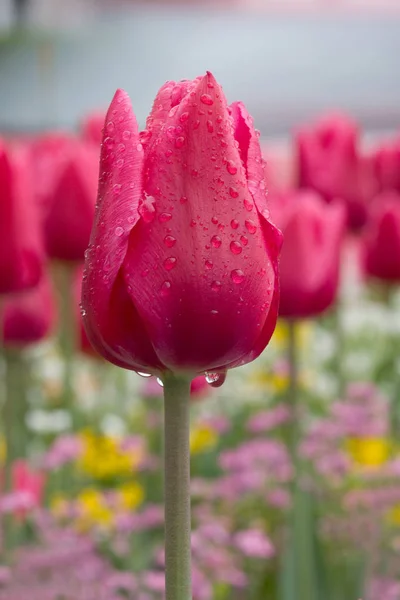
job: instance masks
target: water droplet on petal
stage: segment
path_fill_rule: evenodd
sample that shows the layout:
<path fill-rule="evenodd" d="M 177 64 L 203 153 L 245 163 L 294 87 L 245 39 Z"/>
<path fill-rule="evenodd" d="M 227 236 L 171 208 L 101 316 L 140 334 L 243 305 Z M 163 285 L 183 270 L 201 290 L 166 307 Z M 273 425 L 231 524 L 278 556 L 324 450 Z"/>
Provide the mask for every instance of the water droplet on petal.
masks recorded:
<path fill-rule="evenodd" d="M 114 132 L 115 128 L 115 125 L 113 121 L 109 121 L 106 126 L 107 131 L 110 133 Z"/>
<path fill-rule="evenodd" d="M 217 316 L 219 313 L 219 311 L 217 310 L 211 310 L 210 313 L 212 316 Z"/>
<path fill-rule="evenodd" d="M 205 260 L 205 268 L 208 270 L 212 269 L 213 266 L 213 262 L 210 260 Z"/>
<path fill-rule="evenodd" d="M 211 243 L 214 248 L 220 248 L 222 241 L 220 237 L 218 236 L 213 236 L 211 239 Z"/>
<path fill-rule="evenodd" d="M 122 135 L 123 139 L 126 140 L 130 139 L 131 135 L 131 131 L 129 130 L 125 130 Z"/>
<path fill-rule="evenodd" d="M 229 189 L 229 193 L 232 198 L 237 198 L 239 195 L 238 191 L 234 187 L 230 187 Z"/>
<path fill-rule="evenodd" d="M 117 160 L 116 163 L 117 168 L 122 168 L 124 164 L 124 160 L 125 159 L 121 158 Z"/>
<path fill-rule="evenodd" d="M 184 146 L 185 142 L 185 138 L 182 136 L 178 137 L 177 137 L 175 141 L 175 147 L 178 148 L 182 148 Z"/>
<path fill-rule="evenodd" d="M 228 160 L 226 167 L 229 174 L 234 175 L 237 173 L 237 168 L 232 160 Z"/>
<path fill-rule="evenodd" d="M 214 128 L 213 124 L 211 120 L 207 120 L 207 129 L 209 133 L 213 133 L 214 129 Z"/>
<path fill-rule="evenodd" d="M 163 382 L 162 381 L 158 376 L 156 379 L 156 380 L 159 386 L 163 388 L 164 386 Z"/>
<path fill-rule="evenodd" d="M 235 230 L 239 227 L 239 223 L 236 219 L 232 219 L 231 221 L 231 225 L 232 229 L 236 229 Z"/>
<path fill-rule="evenodd" d="M 196 119 L 193 123 L 193 129 L 195 130 L 199 128 L 200 124 L 200 120 L 198 119 Z"/>
<path fill-rule="evenodd" d="M 146 378 L 151 377 L 151 374 L 143 372 L 136 371 L 137 375 L 139 375 L 141 377 Z"/>
<path fill-rule="evenodd" d="M 123 235 L 124 231 L 122 227 L 116 227 L 115 231 L 115 235 L 118 237 L 121 237 Z"/>
<path fill-rule="evenodd" d="M 257 226 L 255 222 L 249 219 L 245 221 L 245 226 L 247 230 L 250 234 L 255 234 L 257 229 Z"/>
<path fill-rule="evenodd" d="M 186 196 L 182 196 L 180 199 L 180 203 L 183 204 L 185 204 L 187 201 L 188 200 Z"/>
<path fill-rule="evenodd" d="M 125 148 L 125 144 L 121 143 L 119 145 L 118 143 L 117 151 L 120 152 L 125 152 L 126 146 Z"/>
<path fill-rule="evenodd" d="M 214 216 L 211 218 L 211 222 L 216 225 L 217 223 L 218 225 L 218 218 L 215 216 Z"/>
<path fill-rule="evenodd" d="M 222 285 L 222 284 L 220 281 L 216 280 L 211 283 L 211 290 L 214 292 L 220 292 Z"/>
<path fill-rule="evenodd" d="M 230 244 L 230 249 L 233 254 L 238 255 L 242 252 L 242 247 L 239 242 L 235 241 L 232 241 Z"/>
<path fill-rule="evenodd" d="M 164 262 L 164 268 L 168 271 L 172 270 L 176 265 L 177 261 L 178 260 L 174 257 L 168 257 Z"/>
<path fill-rule="evenodd" d="M 248 238 L 246 236 L 242 235 L 240 238 L 240 241 L 243 246 L 247 246 L 248 244 Z"/>
<path fill-rule="evenodd" d="M 82 305 L 82 303 L 80 303 L 80 313 L 83 318 L 86 316 L 86 311 Z"/>
<path fill-rule="evenodd" d="M 142 218 L 145 223 L 150 223 L 154 220 L 156 211 L 155 206 L 155 202 L 154 198 L 150 196 L 146 196 L 144 200 L 139 205 L 138 211 Z"/>
<path fill-rule="evenodd" d="M 205 93 L 200 96 L 200 101 L 204 104 L 209 106 L 213 105 L 214 102 L 211 96 L 210 95 Z"/>
<path fill-rule="evenodd" d="M 122 185 L 118 183 L 117 183 L 113 185 L 113 189 L 114 195 L 119 195 L 121 193 Z"/>
<path fill-rule="evenodd" d="M 103 144 L 106 148 L 108 150 L 112 150 L 113 146 L 114 148 L 114 144 L 115 144 L 113 139 L 109 137 L 107 137 L 106 139 L 105 137 Z"/>
<path fill-rule="evenodd" d="M 247 211 L 250 212 L 253 210 L 253 204 L 250 200 L 246 199 L 244 199 L 244 206 Z"/>
<path fill-rule="evenodd" d="M 189 117 L 189 113 L 188 112 L 184 112 L 180 115 L 179 120 L 182 123 L 186 122 Z"/>
<path fill-rule="evenodd" d="M 168 248 L 172 248 L 175 244 L 177 239 L 170 235 L 166 235 L 164 239 L 164 243 Z"/>
<path fill-rule="evenodd" d="M 205 378 L 207 383 L 210 384 L 218 382 L 219 378 L 220 377 L 218 373 L 210 373 L 206 372 L 205 374 Z"/>
<path fill-rule="evenodd" d="M 143 147 L 141 143 L 138 143 L 136 147 L 137 151 L 139 152 L 143 151 Z"/>
<path fill-rule="evenodd" d="M 161 213 L 158 218 L 161 223 L 167 222 L 171 220 L 172 219 L 172 215 L 173 214 L 164 212 L 165 213 Z"/>
<path fill-rule="evenodd" d="M 199 174 L 197 169 L 192 169 L 191 173 L 192 177 L 196 178 L 198 175 Z"/>
<path fill-rule="evenodd" d="M 239 269 L 236 269 L 231 271 L 231 280 L 236 284 L 240 284 L 244 281 L 245 277 L 245 275 L 243 271 Z"/>
<path fill-rule="evenodd" d="M 169 295 L 170 293 L 171 287 L 171 283 L 168 281 L 164 281 L 160 289 L 160 293 L 162 297 L 165 297 Z"/>

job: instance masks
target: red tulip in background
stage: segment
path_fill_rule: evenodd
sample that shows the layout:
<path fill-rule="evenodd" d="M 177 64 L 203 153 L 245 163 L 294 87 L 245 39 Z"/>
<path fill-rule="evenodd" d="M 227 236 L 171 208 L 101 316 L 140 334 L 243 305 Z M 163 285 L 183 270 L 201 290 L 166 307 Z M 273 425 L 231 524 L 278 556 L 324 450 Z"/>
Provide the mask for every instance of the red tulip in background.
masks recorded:
<path fill-rule="evenodd" d="M 400 136 L 389 142 L 380 145 L 374 154 L 374 161 L 375 173 L 378 183 L 379 191 L 394 190 L 400 193 Z"/>
<path fill-rule="evenodd" d="M 192 81 L 168 82 L 159 90 L 144 133 L 139 133 L 129 98 L 123 90 L 117 91 L 107 114 L 101 155 L 99 205 L 86 261 L 82 300 L 86 331 L 95 348 L 108 360 L 125 368 L 154 373 L 165 371 L 219 372 L 249 362 L 258 356 L 267 344 L 275 327 L 278 304 L 277 260 L 281 243 L 281 234 L 268 219 L 263 167 L 258 137 L 249 114 L 240 102 L 228 107 L 222 90 L 211 73 Z"/>
<path fill-rule="evenodd" d="M 22 150 L 16 150 L 12 152 L 0 140 L 0 294 L 15 292 L 31 288 L 39 282 L 43 272 L 44 256 L 41 239 L 39 217 L 32 195 L 32 182 L 26 153 Z"/>
<path fill-rule="evenodd" d="M 38 285 L 34 288 L 28 291 L 13 295 L 8 296 L 4 302 L 3 325 L 3 341 L 5 346 L 15 345 L 18 346 L 24 346 L 28 344 L 39 342 L 49 335 L 55 325 L 56 313 L 55 301 L 53 291 L 49 277 L 45 274 Z"/>
<path fill-rule="evenodd" d="M 83 120 L 81 129 L 83 138 L 87 141 L 92 143 L 96 145 L 96 146 L 99 151 L 103 136 L 103 128 L 106 116 L 104 111 L 97 111 L 91 113 Z"/>
<path fill-rule="evenodd" d="M 364 267 L 367 274 L 385 281 L 400 283 L 400 194 L 394 191 L 389 192 L 384 192 L 375 198 L 371 206 L 369 220 L 363 237 L 364 247 Z"/>
<path fill-rule="evenodd" d="M 44 234 L 47 252 L 51 258 L 67 261 L 82 261 L 89 241 L 90 233 L 93 222 L 97 189 L 98 167 L 98 151 L 93 145 L 75 140 L 65 144 L 62 157 L 55 163 L 56 176 L 52 178 L 48 191 L 48 196 L 44 203 L 44 208 L 46 212 L 44 220 Z"/>
<path fill-rule="evenodd" d="M 280 263 L 280 298 L 279 315 L 285 317 L 300 318 L 316 316 L 332 305 L 335 300 L 339 282 L 340 251 L 345 229 L 345 211 L 341 202 L 333 202 L 328 205 L 314 192 L 303 192 L 299 191 L 287 196 L 285 204 L 276 211 L 276 219 L 284 234 L 284 240 Z"/>
<path fill-rule="evenodd" d="M 376 189 L 376 183 L 370 160 L 361 155 L 359 148 L 358 129 L 353 122 L 343 115 L 331 115 L 319 121 L 315 126 L 301 129 L 298 133 L 296 139 L 298 158 L 298 165 L 299 187 L 312 189 L 320 194 L 325 201 L 329 203 L 336 199 L 342 199 L 346 204 L 348 225 L 356 230 L 365 224 L 367 213 L 367 204 L 374 194 Z"/>

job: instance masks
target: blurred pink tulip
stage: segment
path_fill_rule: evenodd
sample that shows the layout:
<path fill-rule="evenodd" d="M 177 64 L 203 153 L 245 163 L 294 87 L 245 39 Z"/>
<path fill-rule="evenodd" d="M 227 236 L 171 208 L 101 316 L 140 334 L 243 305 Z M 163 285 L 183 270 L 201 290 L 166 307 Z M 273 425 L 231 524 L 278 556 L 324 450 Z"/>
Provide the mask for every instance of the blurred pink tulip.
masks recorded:
<path fill-rule="evenodd" d="M 37 285 L 43 273 L 44 267 L 44 254 L 40 228 L 39 216 L 32 192 L 32 180 L 26 151 L 22 149 L 11 151 L 0 139 L 0 294 L 18 292 L 29 289 Z"/>
<path fill-rule="evenodd" d="M 296 138 L 298 157 L 298 165 L 299 187 L 312 189 L 321 195 L 324 200 L 329 203 L 336 199 L 342 199 L 346 204 L 348 226 L 353 229 L 357 229 L 364 225 L 366 218 L 368 202 L 376 191 L 376 184 L 371 161 L 361 155 L 359 147 L 359 133 L 357 125 L 343 114 L 332 114 L 318 121 L 315 125 L 301 128 L 298 132 Z"/>
<path fill-rule="evenodd" d="M 103 133 L 103 128 L 105 120 L 106 115 L 105 111 L 95 111 L 91 113 L 83 120 L 81 128 L 83 138 L 87 141 L 94 144 L 98 147 L 99 153 L 102 141 Z"/>
<path fill-rule="evenodd" d="M 273 214 L 284 235 L 284 242 L 281 255 L 280 268 L 280 280 L 281 290 L 279 314 L 284 317 L 302 318 L 315 316 L 323 312 L 334 303 L 338 289 L 341 246 L 345 231 L 345 211 L 341 202 L 333 202 L 328 205 L 315 193 L 310 191 L 299 191 L 286 196 L 280 207 L 272 206 Z"/>
<path fill-rule="evenodd" d="M 53 289 L 49 277 L 45 274 L 38 285 L 31 290 L 8 296 L 4 302 L 3 325 L 3 337 L 4 345 L 8 346 L 12 345 L 21 346 L 39 342 L 49 335 L 55 325 L 56 315 L 56 308 Z"/>
<path fill-rule="evenodd" d="M 390 141 L 380 144 L 375 151 L 373 156 L 375 172 L 379 191 L 396 191 L 400 193 L 400 134 L 398 137 Z"/>
<path fill-rule="evenodd" d="M 393 191 L 382 192 L 382 193 L 375 198 L 371 206 L 368 224 L 364 233 L 363 239 L 364 245 L 364 266 L 366 274 L 384 281 L 400 283 L 400 193 Z"/>

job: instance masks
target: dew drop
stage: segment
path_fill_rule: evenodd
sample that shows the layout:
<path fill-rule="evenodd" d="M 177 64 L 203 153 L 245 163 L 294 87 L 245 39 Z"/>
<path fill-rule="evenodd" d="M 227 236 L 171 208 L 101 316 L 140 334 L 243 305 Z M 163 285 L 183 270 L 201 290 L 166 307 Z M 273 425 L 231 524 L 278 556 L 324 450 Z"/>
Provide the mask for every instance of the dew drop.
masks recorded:
<path fill-rule="evenodd" d="M 200 120 L 198 119 L 196 119 L 193 123 L 193 129 L 196 130 L 199 128 L 200 124 Z"/>
<path fill-rule="evenodd" d="M 150 223 L 154 220 L 156 211 L 155 206 L 155 202 L 154 198 L 150 196 L 146 196 L 145 198 L 139 206 L 138 211 L 142 218 L 145 223 Z"/>
<path fill-rule="evenodd" d="M 188 200 L 186 196 L 182 196 L 180 199 L 180 203 L 183 204 L 185 204 L 187 201 Z"/>
<path fill-rule="evenodd" d="M 211 219 L 211 222 L 216 225 L 218 224 L 218 218 L 215 216 L 214 215 Z"/>
<path fill-rule="evenodd" d="M 230 244 L 230 249 L 233 254 L 238 255 L 242 252 L 242 247 L 239 242 L 235 241 L 232 241 Z"/>
<path fill-rule="evenodd" d="M 124 231 L 122 227 L 116 227 L 115 231 L 115 235 L 118 237 L 121 237 L 123 235 Z"/>
<path fill-rule="evenodd" d="M 131 135 L 131 131 L 129 130 L 125 130 L 122 135 L 122 137 L 125 141 L 126 140 L 130 139 Z"/>
<path fill-rule="evenodd" d="M 119 143 L 117 148 L 118 152 L 125 152 L 126 147 L 125 144 L 121 143 Z"/>
<path fill-rule="evenodd" d="M 168 159 L 173 153 L 174 152 L 170 149 L 168 149 L 169 150 L 166 150 L 165 155 Z"/>
<path fill-rule="evenodd" d="M 218 373 L 212 373 L 206 372 L 205 375 L 206 382 L 209 384 L 217 383 L 220 377 Z"/>
<path fill-rule="evenodd" d="M 233 282 L 233 283 L 237 284 L 241 284 L 244 280 L 245 276 L 243 271 L 239 269 L 234 269 L 236 270 L 232 270 L 230 275 Z"/>
<path fill-rule="evenodd" d="M 117 160 L 116 163 L 117 168 L 122 168 L 124 164 L 124 160 L 125 159 L 121 158 Z"/>
<path fill-rule="evenodd" d="M 211 120 L 207 120 L 207 129 L 209 133 L 213 133 L 214 129 L 214 128 L 213 124 Z"/>
<path fill-rule="evenodd" d="M 244 199 L 244 206 L 247 211 L 250 212 L 253 210 L 253 204 L 250 200 L 246 199 Z"/>
<path fill-rule="evenodd" d="M 248 244 L 248 238 L 246 236 L 242 235 L 240 238 L 240 241 L 243 246 L 247 246 Z"/>
<path fill-rule="evenodd" d="M 245 221 L 245 226 L 247 230 L 250 234 L 255 234 L 257 230 L 257 225 L 251 220 L 249 219 Z"/>
<path fill-rule="evenodd" d="M 108 150 L 112 150 L 114 146 L 114 141 L 112 138 L 108 137 L 106 139 L 105 137 L 103 144 L 106 148 Z"/>
<path fill-rule="evenodd" d="M 190 225 L 192 228 L 196 226 L 196 222 L 193 218 L 190 223 Z"/>
<path fill-rule="evenodd" d="M 141 372 L 137 371 L 136 373 L 141 377 L 146 378 L 151 377 L 151 374 L 145 372 Z"/>
<path fill-rule="evenodd" d="M 189 117 L 189 113 L 187 112 L 185 112 L 180 115 L 179 120 L 182 124 L 183 123 L 187 121 Z"/>
<path fill-rule="evenodd" d="M 237 168 L 234 163 L 233 161 L 229 160 L 227 163 L 226 167 L 229 174 L 234 175 L 237 173 Z"/>
<path fill-rule="evenodd" d="M 114 195 L 119 195 L 121 193 L 122 185 L 117 183 L 113 185 L 113 191 Z"/>
<path fill-rule="evenodd" d="M 161 378 L 157 377 L 156 380 L 159 386 L 163 388 L 164 386 L 163 382 L 162 382 Z"/>
<path fill-rule="evenodd" d="M 235 230 L 239 227 L 239 223 L 236 219 L 232 219 L 231 221 L 231 225 L 232 229 L 236 229 Z"/>
<path fill-rule="evenodd" d="M 86 311 L 80 302 L 80 313 L 83 319 L 86 315 Z"/>
<path fill-rule="evenodd" d="M 210 313 L 212 316 L 217 316 L 219 313 L 219 311 L 217 310 L 211 310 Z"/>
<path fill-rule="evenodd" d="M 115 125 L 113 121 L 109 121 L 106 126 L 107 131 L 110 133 L 114 132 L 115 128 Z"/>
<path fill-rule="evenodd" d="M 207 270 L 211 270 L 213 266 L 213 262 L 210 260 L 205 260 L 205 267 Z"/>
<path fill-rule="evenodd" d="M 174 257 L 168 257 L 164 262 L 164 268 L 168 271 L 172 270 L 176 265 L 177 261 L 178 260 Z"/>
<path fill-rule="evenodd" d="M 171 287 L 171 283 L 168 281 L 164 281 L 160 289 L 160 293 L 162 297 L 167 297 L 170 293 Z"/>
<path fill-rule="evenodd" d="M 191 173 L 192 177 L 196 178 L 198 175 L 199 174 L 197 169 L 192 169 Z"/>
<path fill-rule="evenodd" d="M 211 283 L 211 290 L 214 292 L 220 292 L 222 285 L 222 284 L 220 281 L 216 280 Z"/>
<path fill-rule="evenodd" d="M 166 235 L 164 239 L 164 243 L 168 248 L 172 248 L 175 244 L 177 239 L 170 235 Z"/>
<path fill-rule="evenodd" d="M 214 102 L 212 98 L 209 94 L 208 94 L 205 93 L 200 96 L 200 101 L 204 104 L 209 106 L 213 105 Z"/>
<path fill-rule="evenodd" d="M 138 152 L 142 152 L 143 151 L 143 147 L 141 143 L 138 143 L 136 147 L 136 148 Z"/>
<path fill-rule="evenodd" d="M 229 189 L 229 193 L 232 198 L 237 198 L 239 195 L 238 191 L 234 187 L 230 187 Z"/>
<path fill-rule="evenodd" d="M 222 241 L 220 237 L 216 235 L 211 238 L 211 243 L 214 248 L 220 248 Z"/>
<path fill-rule="evenodd" d="M 175 147 L 178 148 L 178 149 L 183 147 L 185 143 L 185 138 L 182 136 L 178 137 L 177 137 L 175 141 Z"/>
<path fill-rule="evenodd" d="M 166 222 L 170 221 L 172 218 L 172 214 L 170 213 L 164 212 L 160 214 L 158 218 L 159 222 L 163 223 Z"/>
<path fill-rule="evenodd" d="M 169 139 L 175 138 L 175 135 L 176 131 L 174 126 L 169 126 L 168 128 L 167 126 L 166 133 L 167 137 L 171 138 Z"/>

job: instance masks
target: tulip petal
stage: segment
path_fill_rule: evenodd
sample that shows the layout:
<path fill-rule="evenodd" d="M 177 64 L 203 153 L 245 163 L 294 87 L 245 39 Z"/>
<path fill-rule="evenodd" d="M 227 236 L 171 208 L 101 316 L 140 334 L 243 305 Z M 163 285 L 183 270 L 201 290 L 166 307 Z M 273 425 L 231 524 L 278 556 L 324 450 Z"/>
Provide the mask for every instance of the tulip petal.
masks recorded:
<path fill-rule="evenodd" d="M 123 288 L 119 274 L 126 253 L 130 233 L 140 218 L 138 208 L 142 193 L 143 147 L 139 141 L 139 134 L 137 124 L 128 95 L 122 90 L 117 90 L 106 116 L 100 162 L 100 175 L 97 210 L 89 248 L 88 248 L 82 287 L 82 306 L 85 328 L 90 341 L 96 349 L 113 363 L 130 369 L 141 368 L 139 344 L 135 344 L 135 362 L 131 355 L 127 356 L 124 346 L 128 336 L 138 336 L 142 338 L 143 354 L 146 359 L 145 364 L 153 364 L 157 366 L 159 362 L 153 351 L 149 362 L 149 343 L 142 324 L 132 303 L 127 307 Z M 122 331 L 117 318 L 120 310 L 116 298 L 120 298 L 125 313 L 126 307 L 126 331 Z"/>
<path fill-rule="evenodd" d="M 222 90 L 210 73 L 195 83 L 169 112 L 146 154 L 144 186 L 146 195 L 154 201 L 155 217 L 147 222 L 141 219 L 130 235 L 129 247 L 123 267 L 126 286 L 163 364 L 172 369 L 212 370 L 245 357 L 259 338 L 264 327 L 275 284 L 275 252 L 266 252 L 265 233 L 247 184 L 246 169 L 242 164 L 232 122 Z M 256 156 L 256 149 L 251 145 L 250 157 Z M 256 171 L 250 163 L 250 172 Z"/>

